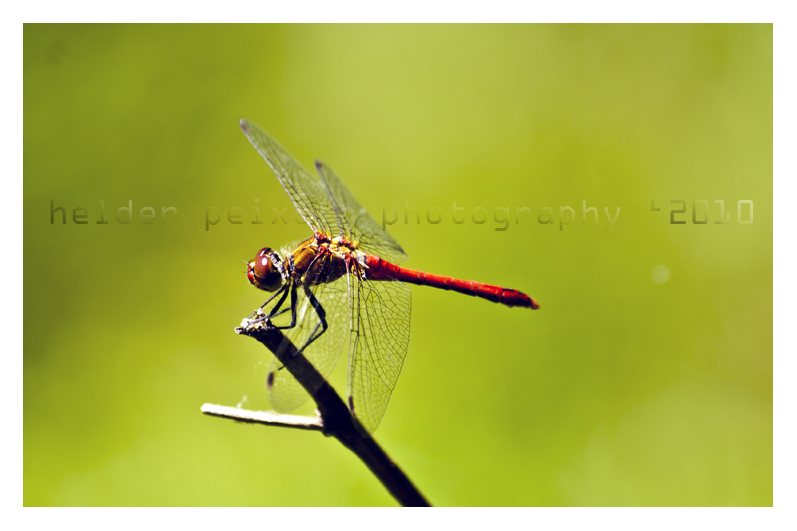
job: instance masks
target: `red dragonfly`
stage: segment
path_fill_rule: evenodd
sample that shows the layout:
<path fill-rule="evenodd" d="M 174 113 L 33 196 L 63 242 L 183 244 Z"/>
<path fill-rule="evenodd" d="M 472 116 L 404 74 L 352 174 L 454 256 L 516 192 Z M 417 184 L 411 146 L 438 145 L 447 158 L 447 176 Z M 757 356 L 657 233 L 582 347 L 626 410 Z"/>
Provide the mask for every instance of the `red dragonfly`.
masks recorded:
<path fill-rule="evenodd" d="M 312 237 L 277 252 L 268 247 L 261 249 L 247 265 L 247 278 L 256 288 L 274 293 L 261 307 L 266 316 L 259 318 L 287 331 L 286 335 L 325 378 L 336 366 L 348 334 L 349 344 L 347 391 L 349 409 L 368 431 L 373 432 L 379 425 L 402 368 L 409 344 L 411 298 L 409 284 L 431 286 L 482 298 L 511 307 L 540 308 L 535 300 L 517 290 L 426 273 L 400 267 L 407 256 L 401 247 L 365 210 L 333 170 L 318 160 L 315 164 L 320 180 L 305 169 L 273 138 L 254 123 L 241 119 L 240 124 L 246 136 L 267 162 L 302 217 L 313 231 Z M 272 406 L 279 412 L 291 411 L 306 401 L 310 396 L 274 357 L 267 377 L 267 393 Z"/>

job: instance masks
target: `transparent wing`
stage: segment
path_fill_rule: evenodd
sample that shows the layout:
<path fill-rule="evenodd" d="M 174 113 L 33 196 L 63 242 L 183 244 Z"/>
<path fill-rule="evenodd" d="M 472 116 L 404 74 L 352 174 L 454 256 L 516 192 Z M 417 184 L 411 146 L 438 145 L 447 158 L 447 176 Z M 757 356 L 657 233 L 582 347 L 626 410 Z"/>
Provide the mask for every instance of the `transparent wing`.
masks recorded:
<path fill-rule="evenodd" d="M 393 390 L 396 384 L 406 356 L 409 342 L 411 303 L 411 295 L 409 285 L 396 281 L 374 281 L 360 280 L 350 274 L 351 287 L 350 302 L 352 320 L 348 374 L 348 390 L 350 406 L 358 419 L 369 432 L 374 432 L 383 417 Z"/>
<path fill-rule="evenodd" d="M 321 178 L 322 183 L 332 198 L 331 202 L 338 211 L 340 234 L 359 242 L 359 249 L 363 252 L 378 256 L 394 264 L 400 264 L 408 257 L 402 248 L 367 212 L 360 204 L 348 188 L 331 168 L 320 161 L 316 161 L 316 168 Z"/>
<path fill-rule="evenodd" d="M 334 371 L 343 349 L 349 320 L 348 315 L 349 310 L 346 303 L 348 300 L 346 276 L 333 282 L 314 286 L 312 291 L 324 309 L 329 329 L 312 343 L 303 353 L 325 379 Z M 307 401 L 311 397 L 287 369 L 283 368 L 277 357 L 273 357 L 269 370 L 267 393 L 270 402 L 276 411 L 284 413 L 292 411 Z M 294 328 L 283 331 L 297 349 L 302 347 L 320 322 L 319 317 L 301 287 L 297 299 L 297 322 Z M 287 325 L 290 321 L 290 311 L 273 320 L 277 326 Z"/>
<path fill-rule="evenodd" d="M 302 217 L 314 231 L 335 235 L 342 233 L 336 218 L 336 208 L 322 184 L 307 170 L 297 162 L 293 156 L 272 137 L 256 124 L 248 120 L 244 119 L 239 122 L 242 130 L 256 149 L 266 161 L 287 193 Z"/>

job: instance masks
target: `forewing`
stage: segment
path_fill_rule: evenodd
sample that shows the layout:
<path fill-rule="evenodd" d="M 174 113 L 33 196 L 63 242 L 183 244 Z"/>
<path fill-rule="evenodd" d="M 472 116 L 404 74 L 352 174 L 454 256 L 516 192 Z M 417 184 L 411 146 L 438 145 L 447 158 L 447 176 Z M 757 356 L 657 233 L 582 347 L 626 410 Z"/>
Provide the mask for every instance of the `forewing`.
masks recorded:
<path fill-rule="evenodd" d="M 341 233 L 336 218 L 336 208 L 322 184 L 307 170 L 297 162 L 293 156 L 272 137 L 256 124 L 248 120 L 244 119 L 239 122 L 242 130 L 256 149 L 266 161 L 287 193 L 302 217 L 314 231 L 324 232 L 333 236 Z"/>
<path fill-rule="evenodd" d="M 349 278 L 352 284 L 350 299 L 352 318 L 348 375 L 348 390 L 350 406 L 358 419 L 369 432 L 374 432 L 382 419 L 402 368 L 408 350 L 410 326 L 411 296 L 409 285 L 396 281 L 360 281 L 354 276 Z"/>
<path fill-rule="evenodd" d="M 342 352 L 348 327 L 347 283 L 345 276 L 331 283 L 321 284 L 314 287 L 314 294 L 326 313 L 328 329 L 303 352 L 305 356 L 323 377 L 327 378 L 335 368 Z M 267 393 L 270 402 L 276 411 L 285 413 L 296 409 L 311 397 L 288 370 L 274 356 L 269 371 Z M 284 330 L 286 336 L 297 349 L 302 347 L 320 322 L 319 317 L 304 292 L 300 287 L 297 299 L 297 320 L 295 328 Z M 290 322 L 290 312 L 286 312 L 274 321 L 277 326 L 283 326 Z"/>
<path fill-rule="evenodd" d="M 333 201 L 340 210 L 342 219 L 339 224 L 344 235 L 359 242 L 359 249 L 367 254 L 372 254 L 380 257 L 394 264 L 399 264 L 406 260 L 407 256 L 402 248 L 367 212 L 360 204 L 342 180 L 331 168 L 320 161 L 316 161 L 316 168 L 323 184 Z"/>

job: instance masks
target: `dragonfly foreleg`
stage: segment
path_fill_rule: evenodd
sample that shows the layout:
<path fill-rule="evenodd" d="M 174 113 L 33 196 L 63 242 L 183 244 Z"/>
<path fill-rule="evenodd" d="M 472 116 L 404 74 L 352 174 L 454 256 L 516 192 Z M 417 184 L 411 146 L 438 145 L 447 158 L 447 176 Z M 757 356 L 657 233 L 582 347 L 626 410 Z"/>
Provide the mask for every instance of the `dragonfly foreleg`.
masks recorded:
<path fill-rule="evenodd" d="M 271 315 L 270 318 L 272 319 L 281 315 L 292 310 L 291 306 L 286 308 L 283 308 L 283 309 Z"/>
<path fill-rule="evenodd" d="M 280 314 L 276 313 L 284 302 L 288 294 L 288 286 L 284 284 L 277 291 L 254 312 L 249 316 L 249 319 L 258 314 L 258 310 L 260 310 L 269 304 L 273 300 L 278 296 L 282 295 L 281 299 L 277 303 L 268 315 L 262 317 L 257 320 L 258 322 L 270 319 Z"/>
<path fill-rule="evenodd" d="M 274 317 L 288 310 L 291 310 L 291 323 L 286 326 L 278 326 L 272 328 L 279 329 L 290 329 L 296 327 L 297 315 L 297 285 L 292 282 L 290 289 L 290 295 L 291 299 L 289 308 L 287 308 L 282 312 L 276 313 L 276 309 L 277 311 L 286 297 L 284 295 L 279 304 L 275 308 L 270 315 L 269 318 Z"/>
<path fill-rule="evenodd" d="M 288 289 L 287 285 L 283 284 L 275 294 L 271 297 L 261 306 L 261 310 L 265 306 L 281 293 L 282 296 L 273 309 L 269 312 L 269 318 L 274 316 L 284 302 L 288 294 Z"/>

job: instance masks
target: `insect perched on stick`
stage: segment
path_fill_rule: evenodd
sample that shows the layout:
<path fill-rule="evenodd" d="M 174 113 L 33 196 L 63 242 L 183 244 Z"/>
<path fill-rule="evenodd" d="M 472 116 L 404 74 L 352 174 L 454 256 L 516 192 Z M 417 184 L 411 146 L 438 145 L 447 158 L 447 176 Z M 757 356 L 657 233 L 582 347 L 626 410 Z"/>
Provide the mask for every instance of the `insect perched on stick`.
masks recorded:
<path fill-rule="evenodd" d="M 315 162 L 320 181 L 298 163 L 279 143 L 254 123 L 241 119 L 242 130 L 271 168 L 302 217 L 313 231 L 313 236 L 281 252 L 265 247 L 247 265 L 247 278 L 255 287 L 274 293 L 261 307 L 264 313 L 259 319 L 275 323 L 325 378 L 336 366 L 348 335 L 349 343 L 347 393 L 349 409 L 370 433 L 378 428 L 402 368 L 409 342 L 411 299 L 409 283 L 455 291 L 512 307 L 539 309 L 537 302 L 522 291 L 431 274 L 399 267 L 407 257 L 401 247 L 364 209 L 337 175 L 322 162 Z M 269 370 L 267 389 L 270 402 L 277 411 L 288 412 L 305 402 L 310 396 L 288 371 L 281 370 L 282 364 L 275 358 Z M 280 316 L 283 323 L 273 322 Z"/>

